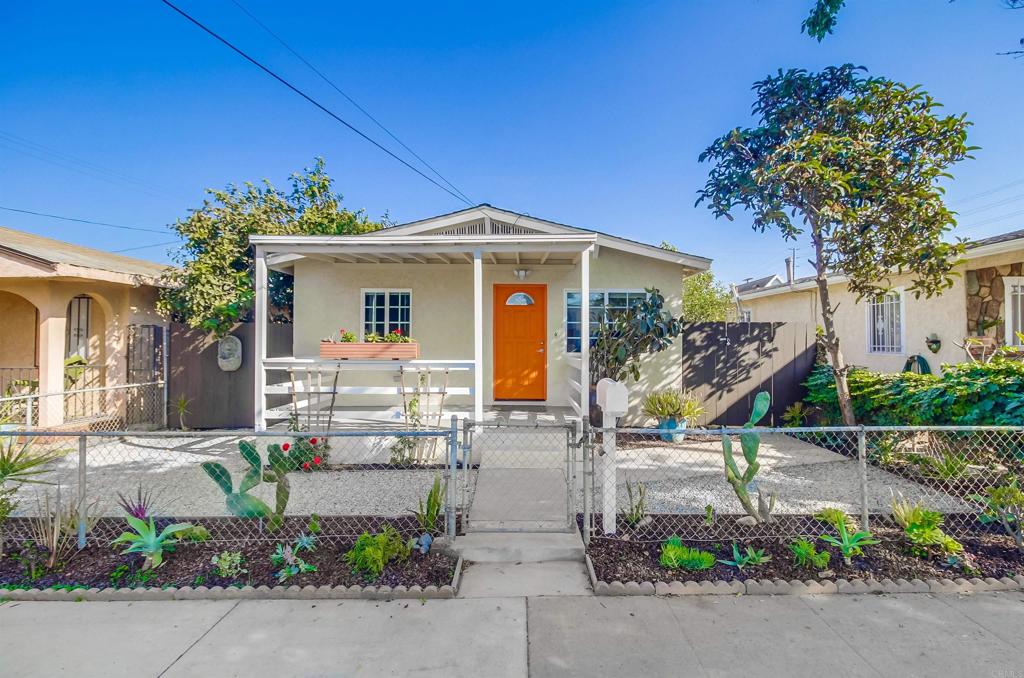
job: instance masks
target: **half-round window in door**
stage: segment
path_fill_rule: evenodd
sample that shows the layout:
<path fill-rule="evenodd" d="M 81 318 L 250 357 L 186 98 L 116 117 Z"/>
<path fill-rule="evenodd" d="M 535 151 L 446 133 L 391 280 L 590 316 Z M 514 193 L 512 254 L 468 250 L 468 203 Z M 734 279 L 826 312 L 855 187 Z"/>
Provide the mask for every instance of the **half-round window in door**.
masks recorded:
<path fill-rule="evenodd" d="M 535 304 L 533 298 L 528 294 L 521 292 L 516 292 L 509 296 L 505 302 L 507 306 L 527 306 Z"/>

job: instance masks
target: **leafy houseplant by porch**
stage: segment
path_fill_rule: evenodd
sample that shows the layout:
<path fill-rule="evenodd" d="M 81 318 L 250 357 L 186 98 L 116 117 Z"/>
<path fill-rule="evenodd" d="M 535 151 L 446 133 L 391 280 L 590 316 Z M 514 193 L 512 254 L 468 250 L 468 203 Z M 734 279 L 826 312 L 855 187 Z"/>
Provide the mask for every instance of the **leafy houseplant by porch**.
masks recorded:
<path fill-rule="evenodd" d="M 419 358 L 419 343 L 402 333 L 401 329 L 396 328 L 382 336 L 376 333 L 368 333 L 363 342 L 357 342 L 355 333 L 341 328 L 337 334 L 320 341 L 320 358 L 335 360 L 406 360 Z"/>

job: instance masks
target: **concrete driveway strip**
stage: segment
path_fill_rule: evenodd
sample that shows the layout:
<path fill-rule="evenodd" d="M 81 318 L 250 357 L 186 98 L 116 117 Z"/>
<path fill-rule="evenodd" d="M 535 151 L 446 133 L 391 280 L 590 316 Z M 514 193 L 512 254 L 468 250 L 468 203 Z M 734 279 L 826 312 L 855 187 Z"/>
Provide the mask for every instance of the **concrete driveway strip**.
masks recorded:
<path fill-rule="evenodd" d="M 193 678 L 208 675 L 254 678 L 290 676 L 372 676 L 517 677 L 526 676 L 526 599 L 365 601 L 246 601 L 172 666 L 165 676 Z"/>
<path fill-rule="evenodd" d="M 0 606 L 0 676 L 73 676 L 77 678 L 105 678 L 157 676 L 236 606 L 236 601 L 200 601 L 178 602 L 139 601 L 127 603 L 118 602 L 68 603 L 60 602 L 6 603 Z"/>
<path fill-rule="evenodd" d="M 852 646 L 860 648 L 870 664 L 882 675 L 909 678 L 939 676 L 1012 676 L 1021 674 L 1021 642 L 1010 644 L 957 611 L 958 606 L 981 608 L 977 603 L 958 601 L 948 596 L 939 597 L 928 595 L 900 596 L 855 596 L 833 595 L 802 598 L 802 603 Z M 1024 613 L 1018 602 L 1008 602 L 1001 594 L 989 594 L 996 598 L 988 613 L 998 614 L 1003 620 L 1014 619 L 1012 629 L 1024 629 Z"/>

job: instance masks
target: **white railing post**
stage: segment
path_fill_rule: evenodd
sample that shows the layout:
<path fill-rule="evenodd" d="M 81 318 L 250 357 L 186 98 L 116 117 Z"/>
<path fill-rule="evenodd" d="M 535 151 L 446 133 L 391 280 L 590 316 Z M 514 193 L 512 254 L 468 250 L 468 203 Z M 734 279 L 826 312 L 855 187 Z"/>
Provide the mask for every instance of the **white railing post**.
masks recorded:
<path fill-rule="evenodd" d="M 628 408 L 628 391 L 624 384 L 604 377 L 597 385 L 597 400 L 602 412 L 602 461 L 601 465 L 602 479 L 602 526 L 605 534 L 614 534 L 617 530 L 617 448 L 616 431 L 617 419 L 625 414 Z"/>
<path fill-rule="evenodd" d="M 264 250 L 257 245 L 255 251 L 254 290 L 255 294 L 254 317 L 254 348 L 253 352 L 254 374 L 254 426 L 256 431 L 266 431 L 266 380 L 265 361 L 267 357 L 266 339 L 267 323 L 267 268 Z"/>
<path fill-rule="evenodd" d="M 78 491 L 77 495 L 78 505 L 77 545 L 79 550 L 85 549 L 86 543 L 86 536 L 88 515 L 87 486 L 87 438 L 84 434 L 78 437 L 79 456 L 78 465 Z"/>
<path fill-rule="evenodd" d="M 581 281 L 581 323 L 580 378 L 581 396 L 580 409 L 581 418 L 585 421 L 589 421 L 590 405 L 590 259 L 593 249 L 592 245 L 581 253 L 580 273 Z"/>
<path fill-rule="evenodd" d="M 482 252 L 475 249 L 473 253 L 474 301 L 473 314 L 474 330 L 474 422 L 480 422 L 483 418 L 483 292 L 482 269 Z"/>

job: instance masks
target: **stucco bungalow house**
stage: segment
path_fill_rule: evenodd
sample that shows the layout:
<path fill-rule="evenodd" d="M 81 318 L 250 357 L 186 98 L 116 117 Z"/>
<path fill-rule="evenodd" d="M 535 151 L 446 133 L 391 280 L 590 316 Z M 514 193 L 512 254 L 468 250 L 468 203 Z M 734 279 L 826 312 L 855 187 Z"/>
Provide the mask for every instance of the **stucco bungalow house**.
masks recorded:
<path fill-rule="evenodd" d="M 587 416 L 590 341 L 598 322 L 644 295 L 647 287 L 659 288 L 674 316 L 681 312 L 681 279 L 710 266 L 710 259 L 483 205 L 358 236 L 253 236 L 256 261 L 256 424 L 259 429 L 285 421 L 293 412 L 325 409 L 394 421 L 406 415 L 409 393 L 416 383 L 434 404 L 418 403 L 421 413 L 429 409 L 432 424 L 455 412 L 482 420 L 499 407 L 544 411 L 563 410 L 570 416 Z M 266 344 L 267 270 L 294 275 L 294 330 L 292 356 L 268 358 Z M 642 395 L 652 389 L 678 387 L 682 380 L 679 343 L 646 361 L 640 383 L 633 385 L 633 414 Z M 394 332 L 414 339 L 417 346 L 395 349 L 405 353 L 384 355 L 362 342 Z M 351 347 L 322 341 L 340 340 L 347 332 Z M 282 398 L 292 404 L 274 407 Z"/>
<path fill-rule="evenodd" d="M 69 382 L 80 395 L 70 403 L 63 397 L 40 397 L 33 419 L 41 426 L 57 427 L 64 423 L 65 416 L 104 415 L 116 411 L 125 394 L 99 399 L 93 389 L 136 383 L 160 371 L 159 359 L 165 321 L 155 311 L 159 280 L 165 265 L 84 247 L 0 226 L 0 396 L 15 396 L 30 393 L 49 394 L 66 392 Z M 69 357 L 83 364 L 66 369 L 64 364 Z"/>
<path fill-rule="evenodd" d="M 916 298 L 906 291 L 911 276 L 894 276 L 891 281 L 893 289 L 881 298 L 856 303 L 840 275 L 830 279 L 830 293 L 836 307 L 836 323 L 844 354 L 849 363 L 884 372 L 901 372 L 911 356 L 922 356 L 936 373 L 942 364 L 963 362 L 967 357 L 963 346 L 967 337 L 985 337 L 988 344 L 1019 344 L 1017 333 L 1024 330 L 1024 229 L 970 242 L 962 263 L 957 266 L 953 286 L 940 295 L 930 298 Z M 742 314 L 751 321 L 775 321 L 820 324 L 820 306 L 814 278 L 793 279 L 790 273 L 785 279 L 775 276 L 769 283 L 737 289 Z"/>

